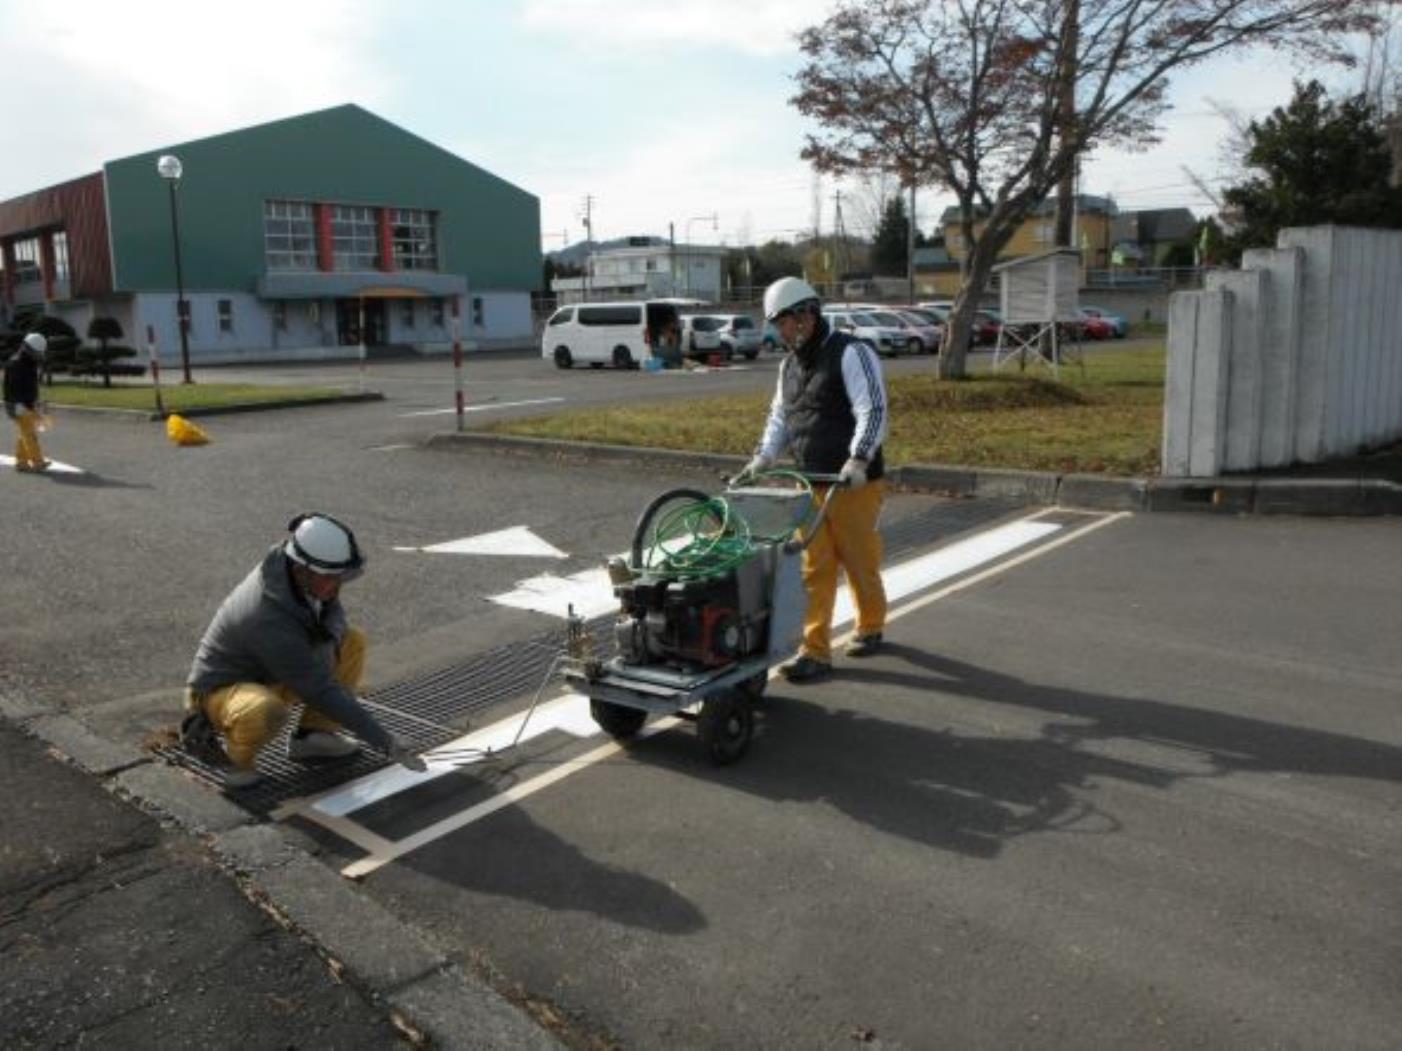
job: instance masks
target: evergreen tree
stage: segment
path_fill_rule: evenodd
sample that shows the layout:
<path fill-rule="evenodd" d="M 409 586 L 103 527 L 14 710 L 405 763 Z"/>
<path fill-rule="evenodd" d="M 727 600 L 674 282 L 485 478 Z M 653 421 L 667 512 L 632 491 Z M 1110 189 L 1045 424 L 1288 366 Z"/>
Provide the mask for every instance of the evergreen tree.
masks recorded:
<path fill-rule="evenodd" d="M 890 276 L 905 275 L 908 269 L 908 252 L 909 222 L 904 201 L 899 194 L 889 199 L 883 209 L 880 222 L 875 233 L 872 249 L 872 262 L 875 273 Z"/>
<path fill-rule="evenodd" d="M 1245 183 L 1227 189 L 1222 196 L 1236 227 L 1229 246 L 1232 257 L 1237 259 L 1244 248 L 1275 245 L 1277 232 L 1284 227 L 1329 223 L 1390 228 L 1402 227 L 1402 189 L 1389 185 L 1392 160 L 1385 133 L 1375 112 L 1361 94 L 1337 102 L 1328 98 L 1325 88 L 1317 81 L 1295 85 L 1295 94 L 1287 107 L 1275 109 L 1264 121 L 1252 122 L 1247 131 L 1250 147 L 1246 160 L 1253 175 Z"/>

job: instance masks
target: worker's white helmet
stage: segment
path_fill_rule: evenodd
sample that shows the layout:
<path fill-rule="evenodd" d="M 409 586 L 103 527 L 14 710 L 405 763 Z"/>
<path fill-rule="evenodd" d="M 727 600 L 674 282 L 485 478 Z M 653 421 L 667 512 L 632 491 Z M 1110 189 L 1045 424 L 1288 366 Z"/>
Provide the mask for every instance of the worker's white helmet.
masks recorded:
<path fill-rule="evenodd" d="M 35 332 L 31 332 L 25 336 L 22 342 L 23 347 L 31 352 L 36 356 L 41 357 L 46 353 L 47 347 L 47 340 L 41 333 Z"/>
<path fill-rule="evenodd" d="M 288 558 L 320 574 L 340 576 L 348 580 L 362 573 L 365 560 L 358 547 L 353 532 L 345 525 L 329 515 L 317 512 L 299 515 L 290 522 L 288 528 L 291 534 L 283 548 Z"/>
<path fill-rule="evenodd" d="M 772 322 L 780 315 L 810 300 L 816 305 L 819 300 L 818 294 L 808 283 L 797 277 L 788 276 L 781 278 L 769 285 L 764 294 L 763 303 L 765 319 Z"/>

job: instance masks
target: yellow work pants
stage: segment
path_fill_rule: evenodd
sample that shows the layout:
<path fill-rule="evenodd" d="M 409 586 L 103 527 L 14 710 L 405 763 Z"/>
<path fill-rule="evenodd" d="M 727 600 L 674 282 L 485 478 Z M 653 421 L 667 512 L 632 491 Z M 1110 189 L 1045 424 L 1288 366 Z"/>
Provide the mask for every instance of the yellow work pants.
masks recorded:
<path fill-rule="evenodd" d="M 212 692 L 202 697 L 204 712 L 216 730 L 224 736 L 226 751 L 233 765 L 240 769 L 252 769 L 258 751 L 282 729 L 292 709 L 300 700 L 289 688 L 277 684 L 235 683 Z M 357 693 L 364 673 L 368 643 L 365 631 L 351 627 L 346 633 L 337 652 L 335 678 L 352 693 Z M 299 729 L 334 731 L 338 724 L 305 704 L 299 723 Z"/>
<path fill-rule="evenodd" d="M 39 414 L 20 407 L 15 420 L 18 431 L 15 458 L 17 467 L 41 467 L 46 463 L 38 438 Z"/>
<path fill-rule="evenodd" d="M 862 635 L 883 632 L 888 604 L 880 572 L 883 549 L 877 523 L 884 497 L 885 483 L 881 478 L 855 491 L 839 490 L 834 494 L 825 517 L 804 553 L 801 570 L 808 600 L 801 653 L 824 663 L 831 661 L 831 625 L 840 568 L 845 571 L 856 609 L 856 633 Z M 821 499 L 826 489 L 814 488 L 815 498 Z"/>

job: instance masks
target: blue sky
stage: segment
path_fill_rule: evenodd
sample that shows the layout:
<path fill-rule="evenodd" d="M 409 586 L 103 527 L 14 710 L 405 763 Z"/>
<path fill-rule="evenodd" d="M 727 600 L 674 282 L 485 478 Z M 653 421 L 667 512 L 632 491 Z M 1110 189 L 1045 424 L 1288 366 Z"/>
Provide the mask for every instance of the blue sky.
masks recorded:
<path fill-rule="evenodd" d="M 847 229 L 861 230 L 878 197 L 871 186 L 815 181 L 798 156 L 806 125 L 787 102 L 800 61 L 792 35 L 825 15 L 828 0 L 398 0 L 243 0 L 236 7 L 164 0 L 70 0 L 64 3 L 0 0 L 0 56 L 12 122 L 0 163 L 0 200 L 96 170 L 107 160 L 343 102 L 355 102 L 539 196 L 545 250 L 583 238 L 584 199 L 590 195 L 597 238 L 674 232 L 678 241 L 737 244 L 791 236 L 815 222 L 831 229 L 834 192 L 842 189 Z M 1083 192 L 1114 195 L 1125 208 L 1189 206 L 1202 215 L 1211 208 L 1182 173 L 1184 165 L 1207 177 L 1220 176 L 1219 144 L 1226 127 L 1205 101 L 1216 98 L 1256 117 L 1288 99 L 1293 69 L 1275 55 L 1223 59 L 1176 77 L 1163 144 L 1148 153 L 1095 155 L 1084 167 Z M 918 205 L 920 224 L 928 230 L 948 199 L 931 190 Z"/>

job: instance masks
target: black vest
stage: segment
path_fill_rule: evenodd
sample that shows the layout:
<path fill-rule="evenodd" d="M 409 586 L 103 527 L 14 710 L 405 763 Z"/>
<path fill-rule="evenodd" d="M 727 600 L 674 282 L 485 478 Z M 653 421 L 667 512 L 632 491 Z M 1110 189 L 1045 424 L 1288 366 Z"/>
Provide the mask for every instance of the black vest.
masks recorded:
<path fill-rule="evenodd" d="M 854 340 L 849 334 L 830 329 L 826 320 L 822 322 L 809 343 L 788 355 L 783 364 L 782 387 L 789 449 L 800 471 L 811 473 L 837 474 L 848 459 L 856 422 L 842 373 L 842 361 L 845 350 Z M 884 462 L 879 446 L 868 463 L 867 477 L 874 480 L 884 475 Z"/>

